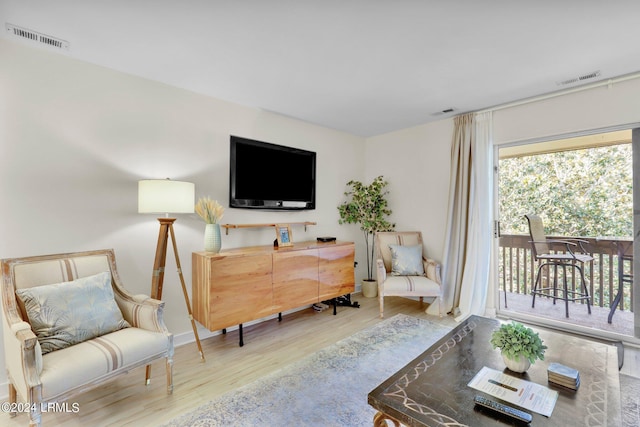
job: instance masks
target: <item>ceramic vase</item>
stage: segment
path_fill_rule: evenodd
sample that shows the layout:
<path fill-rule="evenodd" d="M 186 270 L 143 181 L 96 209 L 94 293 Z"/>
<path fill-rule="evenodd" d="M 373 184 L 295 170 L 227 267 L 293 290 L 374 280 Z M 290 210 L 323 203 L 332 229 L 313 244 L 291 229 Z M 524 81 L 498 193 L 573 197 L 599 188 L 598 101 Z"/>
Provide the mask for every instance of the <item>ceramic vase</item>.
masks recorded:
<path fill-rule="evenodd" d="M 507 368 L 512 371 L 519 373 L 523 373 L 528 370 L 531 364 L 527 358 L 520 356 L 516 359 L 511 359 L 504 354 L 502 354 L 503 360 Z"/>
<path fill-rule="evenodd" d="M 215 224 L 206 224 L 204 236 L 204 251 L 209 252 L 218 253 L 221 248 L 221 240 L 220 227 L 217 223 Z"/>

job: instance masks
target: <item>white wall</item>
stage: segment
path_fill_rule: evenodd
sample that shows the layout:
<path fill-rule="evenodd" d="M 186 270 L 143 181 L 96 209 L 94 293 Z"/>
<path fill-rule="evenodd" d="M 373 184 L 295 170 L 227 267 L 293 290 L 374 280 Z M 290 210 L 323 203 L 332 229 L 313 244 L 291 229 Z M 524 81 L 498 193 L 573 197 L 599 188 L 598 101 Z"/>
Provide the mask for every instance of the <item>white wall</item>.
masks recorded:
<path fill-rule="evenodd" d="M 227 209 L 222 223 L 257 223 L 315 221 L 319 225 L 308 228 L 292 227 L 293 241 L 312 240 L 321 235 L 333 235 L 342 240 L 361 240 L 356 226 L 338 226 L 338 207 L 349 179 L 363 179 L 364 139 L 256 109 L 240 106 L 78 61 L 52 53 L 0 39 L 0 201 L 0 258 L 16 257 L 114 247 L 120 275 L 126 287 L 134 293 L 149 293 L 153 262 L 159 226 L 155 215 L 137 214 L 137 180 L 168 177 L 196 183 L 196 197 L 210 195 L 226 206 L 228 202 L 229 156 L 229 134 L 317 151 L 317 197 L 315 210 L 300 212 L 270 212 Z M 192 333 L 171 248 L 168 253 L 163 298 L 166 302 L 165 323 L 174 334 Z M 202 250 L 204 223 L 195 215 L 179 215 L 174 227 L 183 272 L 189 293 L 191 288 L 191 252 Z M 275 236 L 273 229 L 243 229 L 223 236 L 223 248 L 273 243 Z M 0 369 L 0 385 L 6 381 L 5 370 Z M 0 354 L 0 366 L 4 366 L 3 350 Z"/>
<path fill-rule="evenodd" d="M 401 231 L 420 230 L 423 234 L 427 255 L 432 258 L 442 260 L 447 213 L 448 189 L 450 166 L 450 149 L 453 127 L 453 120 L 447 119 L 367 139 L 365 175 L 368 183 L 378 175 L 383 175 L 388 182 L 390 208 L 394 211 L 390 217 L 391 221 L 396 223 L 396 230 Z"/>

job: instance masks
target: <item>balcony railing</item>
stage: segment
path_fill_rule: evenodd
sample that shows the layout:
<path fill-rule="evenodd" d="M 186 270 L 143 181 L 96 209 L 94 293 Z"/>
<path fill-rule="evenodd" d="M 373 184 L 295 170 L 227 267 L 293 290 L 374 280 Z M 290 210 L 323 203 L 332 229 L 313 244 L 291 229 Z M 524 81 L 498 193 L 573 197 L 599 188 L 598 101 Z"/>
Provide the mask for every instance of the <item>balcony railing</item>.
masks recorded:
<path fill-rule="evenodd" d="M 631 256 L 633 252 L 633 243 L 632 239 L 610 238 L 580 238 L 589 242 L 585 247 L 595 259 L 584 265 L 584 272 L 593 306 L 610 308 L 619 292 L 622 291 L 618 304 L 617 309 L 632 311 L 633 289 L 631 281 L 623 279 L 623 275 L 628 278 L 632 273 L 632 267 Z M 530 294 L 532 289 L 538 264 L 532 256 L 530 235 L 502 235 L 500 239 L 499 268 L 500 290 L 512 293 Z M 571 290 L 576 290 L 580 284 L 574 277 L 570 277 L 569 284 Z M 543 280 L 548 282 L 547 269 L 543 269 Z M 550 239 L 563 239 L 563 236 L 549 236 Z"/>

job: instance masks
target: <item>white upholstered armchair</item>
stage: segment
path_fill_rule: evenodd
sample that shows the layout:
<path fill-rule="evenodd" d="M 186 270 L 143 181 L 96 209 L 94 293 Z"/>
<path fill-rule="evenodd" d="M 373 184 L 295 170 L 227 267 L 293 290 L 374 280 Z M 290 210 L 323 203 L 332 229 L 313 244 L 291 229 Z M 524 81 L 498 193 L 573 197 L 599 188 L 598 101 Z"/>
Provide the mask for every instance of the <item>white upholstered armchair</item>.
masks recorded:
<path fill-rule="evenodd" d="M 380 307 L 380 317 L 384 317 L 384 296 L 393 296 L 419 297 L 422 304 L 424 297 L 434 297 L 439 307 L 439 313 L 442 317 L 442 290 L 440 270 L 441 266 L 435 261 L 424 256 L 424 247 L 421 232 L 378 232 L 375 236 L 377 258 L 376 263 L 378 287 L 378 295 Z"/>
<path fill-rule="evenodd" d="M 2 260 L 2 300 L 4 348 L 9 385 L 9 403 L 15 403 L 18 395 L 30 406 L 30 426 L 41 425 L 41 408 L 49 402 L 63 402 L 73 395 L 94 387 L 130 369 L 146 365 L 158 358 L 166 358 L 167 391 L 172 393 L 173 336 L 165 327 L 162 315 L 164 303 L 147 297 L 130 295 L 122 286 L 117 272 L 113 249 Z M 149 384 L 149 369 L 145 381 Z"/>

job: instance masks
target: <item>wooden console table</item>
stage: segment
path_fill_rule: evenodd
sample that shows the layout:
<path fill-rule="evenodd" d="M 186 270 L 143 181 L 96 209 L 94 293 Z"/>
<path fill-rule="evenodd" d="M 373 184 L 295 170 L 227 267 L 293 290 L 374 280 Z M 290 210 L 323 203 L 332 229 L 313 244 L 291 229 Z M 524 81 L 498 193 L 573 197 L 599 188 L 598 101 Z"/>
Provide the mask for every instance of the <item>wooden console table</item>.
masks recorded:
<path fill-rule="evenodd" d="M 270 245 L 229 249 L 216 254 L 205 252 L 193 252 L 192 257 L 192 293 L 194 318 L 211 331 L 223 329 L 239 324 L 240 345 L 243 346 L 242 323 L 279 313 L 279 320 L 283 311 L 339 297 L 355 291 L 354 267 L 355 245 L 351 242 L 321 242 L 311 241 L 296 243 L 292 246 L 277 248 Z M 334 315 L 337 307 L 334 302 Z"/>

